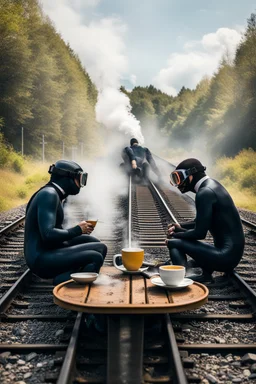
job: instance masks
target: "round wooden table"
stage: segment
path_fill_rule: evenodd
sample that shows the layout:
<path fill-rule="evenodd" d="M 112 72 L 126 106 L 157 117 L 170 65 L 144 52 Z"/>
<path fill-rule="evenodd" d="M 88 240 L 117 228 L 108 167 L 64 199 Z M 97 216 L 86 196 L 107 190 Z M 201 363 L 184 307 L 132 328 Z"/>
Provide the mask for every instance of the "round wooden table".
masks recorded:
<path fill-rule="evenodd" d="M 60 284 L 54 288 L 54 302 L 63 308 L 80 312 L 107 314 L 140 314 L 175 313 L 194 309 L 198 308 L 207 302 L 207 298 L 209 293 L 207 287 L 200 283 L 194 282 L 194 284 L 180 290 L 171 290 L 156 286 L 152 284 L 151 280 L 145 278 L 140 275 L 132 275 L 124 274 L 113 267 L 103 267 L 99 276 L 93 283 L 82 285 L 70 280 Z"/>
<path fill-rule="evenodd" d="M 100 272 L 100 276 L 93 283 L 84 285 L 78 284 L 71 280 L 58 285 L 54 289 L 54 302 L 63 308 L 75 311 L 97 314 L 103 314 L 108 315 L 108 339 L 107 384 L 113 384 L 113 382 L 121 383 L 120 378 L 126 377 L 125 384 L 140 384 L 142 381 L 143 351 L 144 341 L 144 315 L 175 313 L 194 309 L 199 307 L 206 303 L 209 293 L 207 287 L 202 284 L 195 282 L 191 285 L 180 290 L 171 290 L 156 286 L 149 280 L 140 275 L 132 275 L 124 274 L 113 267 L 103 267 Z M 125 333 L 125 337 L 121 336 Z M 127 338 L 127 331 L 129 335 Z"/>

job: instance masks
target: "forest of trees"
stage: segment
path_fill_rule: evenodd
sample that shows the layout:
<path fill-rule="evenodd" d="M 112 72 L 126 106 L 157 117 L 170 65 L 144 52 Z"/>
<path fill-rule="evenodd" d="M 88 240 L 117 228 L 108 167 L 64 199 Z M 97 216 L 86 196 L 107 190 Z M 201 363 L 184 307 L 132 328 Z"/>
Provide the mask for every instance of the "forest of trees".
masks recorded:
<path fill-rule="evenodd" d="M 46 142 L 45 152 L 48 159 L 62 155 L 64 146 L 65 155 L 70 157 L 72 147 L 77 151 L 87 153 L 95 142 L 99 139 L 95 117 L 95 104 L 97 100 L 97 91 L 88 74 L 83 67 L 78 57 L 55 30 L 49 19 L 44 15 L 37 0 L 0 0 L 0 129 L 6 141 L 12 145 L 16 151 L 22 152 L 22 133 L 23 129 L 24 154 L 31 155 L 35 158 L 42 158 L 42 136 Z"/>
<path fill-rule="evenodd" d="M 248 21 L 246 30 L 237 49 L 234 62 L 223 58 L 218 69 L 212 78 L 203 78 L 194 90 L 183 87 L 176 97 L 168 96 L 151 85 L 146 87 L 136 87 L 129 93 L 124 88 L 120 89 L 129 96 L 132 104 L 132 112 L 141 121 L 143 132 L 146 136 L 147 129 L 153 124 L 158 127 L 161 134 L 168 137 L 169 146 L 183 146 L 186 150 L 197 140 L 216 158 L 222 155 L 233 156 L 244 148 L 251 148 L 256 150 L 256 15 L 252 14 Z"/>

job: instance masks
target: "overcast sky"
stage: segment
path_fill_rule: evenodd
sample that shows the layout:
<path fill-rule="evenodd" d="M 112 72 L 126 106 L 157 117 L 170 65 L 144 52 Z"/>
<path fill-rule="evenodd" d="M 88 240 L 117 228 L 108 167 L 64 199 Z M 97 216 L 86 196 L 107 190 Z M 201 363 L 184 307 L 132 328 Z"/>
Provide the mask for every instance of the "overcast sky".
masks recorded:
<path fill-rule="evenodd" d="M 205 0 L 69 0 L 40 0 L 45 12 L 53 22 L 57 30 L 70 45 L 78 55 L 98 88 L 117 87 L 121 84 L 125 85 L 127 89 L 131 89 L 135 85 L 147 85 L 152 84 L 166 93 L 175 95 L 183 85 L 193 89 L 204 75 L 212 75 L 217 68 L 221 58 L 227 54 L 231 57 L 234 53 L 235 49 L 241 38 L 241 34 L 247 24 L 247 19 L 251 13 L 256 11 L 255 1 L 249 0 L 217 0 L 210 2 Z"/>

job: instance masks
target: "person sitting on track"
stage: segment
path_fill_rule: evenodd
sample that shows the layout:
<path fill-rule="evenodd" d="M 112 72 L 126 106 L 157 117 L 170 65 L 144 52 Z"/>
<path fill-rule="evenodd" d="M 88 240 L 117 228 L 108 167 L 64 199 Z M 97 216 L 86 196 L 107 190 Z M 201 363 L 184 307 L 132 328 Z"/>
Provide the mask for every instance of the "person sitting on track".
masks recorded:
<path fill-rule="evenodd" d="M 150 165 L 155 174 L 160 178 L 161 176 L 160 172 L 155 162 L 149 149 L 141 146 L 136 138 L 132 138 L 130 141 L 130 147 L 125 147 L 122 152 L 122 157 L 124 161 L 120 166 L 125 168 L 126 173 L 129 175 L 133 174 L 138 176 L 147 180 L 149 176 L 149 165 Z"/>
<path fill-rule="evenodd" d="M 107 248 L 105 244 L 101 243 L 97 238 L 90 236 L 93 228 L 88 222 L 82 221 L 72 228 L 67 229 L 63 229 L 62 225 L 64 218 L 64 212 L 62 202 L 69 195 L 75 195 L 79 193 L 81 188 L 86 185 L 87 175 L 79 165 L 73 161 L 59 160 L 55 164 L 51 165 L 48 171 L 51 175 L 50 181 L 33 195 L 28 203 L 26 211 L 24 246 L 24 255 L 28 266 L 32 272 L 42 278 L 54 278 L 54 284 L 58 284 L 69 279 L 72 272 L 99 272 L 107 252 Z"/>
<path fill-rule="evenodd" d="M 172 263 L 178 265 L 190 266 L 187 262 L 186 254 L 190 256 L 198 266 L 202 268 L 202 275 L 187 276 L 196 281 L 203 282 L 212 281 L 212 275 L 213 271 L 230 272 L 237 266 L 241 259 L 243 254 L 245 238 L 239 214 L 230 195 L 226 190 L 219 182 L 208 177 L 205 172 L 206 169 L 198 159 L 190 158 L 181 162 L 170 175 L 171 183 L 175 186 L 183 193 L 190 191 L 196 193 L 195 203 L 196 207 L 196 217 L 194 221 L 183 223 L 179 225 L 177 223 L 168 225 L 168 233 L 171 239 L 166 239 L 166 244 L 169 250 Z M 209 230 L 213 237 L 214 244 L 210 244 L 205 242 L 201 242 L 206 236 Z"/>

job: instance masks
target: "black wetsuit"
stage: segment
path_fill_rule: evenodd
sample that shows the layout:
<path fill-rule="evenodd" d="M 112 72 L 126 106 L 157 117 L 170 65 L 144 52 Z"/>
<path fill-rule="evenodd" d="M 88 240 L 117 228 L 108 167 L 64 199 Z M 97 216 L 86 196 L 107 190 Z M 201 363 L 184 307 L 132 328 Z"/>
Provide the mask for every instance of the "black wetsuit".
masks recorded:
<path fill-rule="evenodd" d="M 80 271 L 91 271 L 98 272 L 102 265 L 107 252 L 107 247 L 97 239 L 89 235 L 82 234 L 81 226 L 77 226 L 67 229 L 62 228 L 64 213 L 62 204 L 63 194 L 55 185 L 50 183 L 34 194 L 29 202 L 26 214 L 24 248 L 24 253 L 27 264 L 33 273 L 43 278 L 55 278 L 55 284 L 69 279 L 70 273 Z"/>
<path fill-rule="evenodd" d="M 134 160 L 136 160 L 137 167 L 141 168 L 142 170 L 142 176 L 146 178 L 148 178 L 149 172 L 149 164 L 154 172 L 155 172 L 157 176 L 160 176 L 160 173 L 158 169 L 150 151 L 148 148 L 140 146 L 141 145 L 133 145 L 125 148 L 122 153 L 122 158 L 123 158 L 126 169 L 129 174 L 132 170 L 131 163 Z"/>
<path fill-rule="evenodd" d="M 210 273 L 214 271 L 228 272 L 233 270 L 238 264 L 242 257 L 244 248 L 244 234 L 240 218 L 237 210 L 229 194 L 221 184 L 209 178 L 202 182 L 196 195 L 196 217 L 194 221 L 181 224 L 182 229 L 178 228 L 173 235 L 173 239 L 168 241 L 168 246 L 173 264 L 181 264 L 186 266 L 186 254 L 192 257 L 201 268 Z M 213 235 L 214 245 L 198 241 L 206 238 L 207 230 Z"/>

